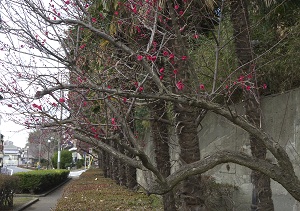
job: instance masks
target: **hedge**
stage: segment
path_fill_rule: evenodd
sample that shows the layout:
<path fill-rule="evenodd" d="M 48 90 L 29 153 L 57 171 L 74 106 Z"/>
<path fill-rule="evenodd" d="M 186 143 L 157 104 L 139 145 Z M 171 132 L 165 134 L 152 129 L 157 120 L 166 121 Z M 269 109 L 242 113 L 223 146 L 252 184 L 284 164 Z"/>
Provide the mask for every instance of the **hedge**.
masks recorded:
<path fill-rule="evenodd" d="M 13 206 L 13 196 L 16 191 L 17 191 L 18 187 L 19 178 L 14 176 L 4 175 L 0 174 L 0 210 L 2 210 Z"/>
<path fill-rule="evenodd" d="M 45 192 L 58 185 L 64 181 L 68 178 L 69 172 L 68 170 L 33 170 L 35 171 L 23 172 L 19 172 L 15 174 L 14 175 L 20 178 L 19 188 L 22 194 L 23 193 L 40 193 Z"/>

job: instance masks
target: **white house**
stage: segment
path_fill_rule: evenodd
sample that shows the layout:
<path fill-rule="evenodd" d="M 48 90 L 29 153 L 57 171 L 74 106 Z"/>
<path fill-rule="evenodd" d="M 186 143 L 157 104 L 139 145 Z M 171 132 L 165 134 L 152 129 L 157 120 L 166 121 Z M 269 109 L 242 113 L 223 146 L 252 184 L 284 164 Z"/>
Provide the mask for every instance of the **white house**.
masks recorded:
<path fill-rule="evenodd" d="M 4 154 L 3 161 L 3 165 L 10 166 L 12 165 L 15 166 L 19 165 L 20 159 L 20 154 L 21 156 L 20 149 L 20 148 L 14 145 L 12 141 L 5 141 L 4 144 L 4 148 L 3 150 Z"/>

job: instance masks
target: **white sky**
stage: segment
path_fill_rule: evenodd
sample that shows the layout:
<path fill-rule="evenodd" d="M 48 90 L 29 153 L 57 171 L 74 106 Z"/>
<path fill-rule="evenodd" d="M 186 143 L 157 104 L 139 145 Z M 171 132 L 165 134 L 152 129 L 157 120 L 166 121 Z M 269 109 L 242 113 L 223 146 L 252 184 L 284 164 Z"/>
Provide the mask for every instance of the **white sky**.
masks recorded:
<path fill-rule="evenodd" d="M 13 142 L 15 146 L 17 146 L 23 148 L 27 142 L 30 130 L 19 124 L 14 123 L 14 122 L 9 120 L 9 118 L 4 114 L 10 114 L 12 110 L 6 106 L 6 103 L 4 98 L 2 101 L 1 99 L 0 110 L 0 133 L 4 135 L 4 141 L 8 140 Z M 5 13 L 0 13 L 2 14 L 2 18 L 7 24 L 11 23 L 10 19 L 3 14 Z M 7 41 L 5 34 L 0 34 L 0 39 L 2 42 Z M 30 56 L 22 55 L 22 59 L 26 60 L 27 56 L 29 59 L 27 60 L 30 60 Z M 46 4 L 47 5 L 49 4 L 50 0 L 40 0 Z M 4 57 L 3 52 L 0 51 L 0 58 Z M 19 44 L 17 39 L 13 40 L 16 41 L 16 46 L 20 45 L 23 43 Z M 0 12 L 4 12 L 3 7 L 2 9 L 0 4 Z M 5 71 L 4 69 L 0 67 L 0 71 Z M 17 11 L 22 13 L 22 9 L 20 8 L 20 9 L 21 10 Z"/>
<path fill-rule="evenodd" d="M 8 141 L 13 141 L 14 145 L 22 148 L 25 147 L 28 137 L 30 131 L 23 126 L 17 124 L 11 121 L 7 121 L 4 116 L 1 121 L 0 130 L 2 135 L 3 133 L 4 137 L 4 141 L 10 140 Z M 6 106 L 1 106 L 4 107 Z"/>
<path fill-rule="evenodd" d="M 25 127 L 8 120 L 8 117 L 5 117 L 5 114 L 11 113 L 11 109 L 5 106 L 6 103 L 4 98 L 1 105 L 0 103 L 0 114 L 2 118 L 0 125 L 0 133 L 4 135 L 4 139 L 5 141 L 10 140 L 8 141 L 13 141 L 14 145 L 15 145 L 19 147 L 24 147 L 27 141 L 30 130 L 26 129 Z M 49 47 L 50 45 L 53 49 L 51 50 L 57 50 L 57 48 L 59 52 L 60 46 L 56 42 L 51 40 L 47 39 L 46 45 Z M 6 16 L 5 17 L 3 12 L 2 18 L 7 24 L 11 23 L 10 19 Z M 4 42 L 7 41 L 5 34 L 0 34 L 0 41 Z M 26 60 L 30 61 L 31 57 L 24 54 L 25 55 L 21 55 L 22 60 Z M 14 42 L 16 46 L 19 46 L 24 43 L 19 43 L 19 39 L 13 39 L 13 42 Z M 49 5 L 50 0 L 39 0 L 42 2 L 46 5 L 46 9 Z M 0 51 L 0 59 L 5 58 L 3 52 Z M 61 65 L 55 63 L 53 66 L 57 67 L 57 71 L 59 71 L 58 67 Z M 52 63 L 50 64 L 47 63 L 45 58 L 43 58 L 43 60 L 47 65 L 51 66 Z M 6 70 L 0 66 L 0 71 L 3 72 Z M 20 8 L 19 14 L 22 14 L 23 10 Z M 1 8 L 1 4 L 0 7 L 0 12 L 5 11 Z M 51 28 L 47 28 L 49 29 L 47 30 L 51 32 Z M 37 63 L 39 62 L 38 58 L 37 60 L 36 58 Z M 64 27 L 63 25 L 62 32 L 63 32 Z M 34 53 L 32 49 L 31 48 L 31 52 Z M 27 48 L 25 48 L 21 50 L 25 50 Z M 23 62 L 24 65 L 27 62 Z M 34 28 L 36 27 L 32 26 L 34 30 Z M 39 65 L 42 66 L 43 64 Z M 37 55 L 39 55 L 38 52 Z M 22 72 L 21 69 L 20 72 Z M 2 3 L 4 2 L 3 0 Z M 9 117 L 12 118 L 14 117 Z M 13 34 L 12 37 L 13 38 Z"/>

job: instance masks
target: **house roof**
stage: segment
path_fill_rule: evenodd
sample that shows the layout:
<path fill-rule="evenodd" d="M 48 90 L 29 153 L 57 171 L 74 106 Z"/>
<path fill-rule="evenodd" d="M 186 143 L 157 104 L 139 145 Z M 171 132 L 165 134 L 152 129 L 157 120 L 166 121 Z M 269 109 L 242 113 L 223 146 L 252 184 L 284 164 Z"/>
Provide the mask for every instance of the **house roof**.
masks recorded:
<path fill-rule="evenodd" d="M 19 147 L 16 146 L 11 143 L 10 143 L 6 145 L 4 145 L 4 149 L 3 150 L 4 154 L 19 154 Z"/>
<path fill-rule="evenodd" d="M 17 150 L 4 150 L 4 154 L 19 154 L 19 151 Z"/>

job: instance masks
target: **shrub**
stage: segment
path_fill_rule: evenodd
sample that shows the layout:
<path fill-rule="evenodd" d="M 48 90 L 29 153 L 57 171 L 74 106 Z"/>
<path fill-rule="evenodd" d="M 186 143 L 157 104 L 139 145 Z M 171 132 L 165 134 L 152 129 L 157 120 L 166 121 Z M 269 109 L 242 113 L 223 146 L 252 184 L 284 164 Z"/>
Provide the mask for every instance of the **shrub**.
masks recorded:
<path fill-rule="evenodd" d="M 60 167 L 61 169 L 65 169 L 70 166 L 66 166 L 71 163 L 72 163 L 72 152 L 67 150 L 63 150 L 64 151 L 61 151 Z M 58 153 L 57 152 L 53 155 L 52 159 L 52 163 L 54 168 L 57 168 Z"/>
<path fill-rule="evenodd" d="M 200 188 L 196 191 L 199 191 L 199 198 L 200 196 L 203 201 L 207 210 L 234 210 L 233 195 L 234 191 L 238 189 L 238 187 L 230 185 L 231 184 L 221 183 L 217 183 L 214 177 L 207 175 L 201 175 L 201 179 Z M 178 185 L 175 189 L 175 191 L 178 191 L 181 187 L 181 185 Z M 175 195 L 178 197 L 181 195 L 177 194 Z M 179 211 L 183 208 L 179 207 Z"/>
<path fill-rule="evenodd" d="M 44 192 L 49 190 L 55 186 L 59 185 L 61 183 L 66 180 L 69 174 L 69 171 L 65 170 L 34 170 L 36 171 L 24 172 L 19 172 L 14 175 L 20 178 L 20 185 L 19 187 L 21 192 L 26 193 L 26 192 L 35 193 L 39 193 Z"/>
<path fill-rule="evenodd" d="M 2 210 L 13 206 L 13 196 L 16 191 L 18 188 L 19 178 L 15 176 L 1 175 L 0 173 L 0 210 Z"/>
<path fill-rule="evenodd" d="M 47 167 L 48 163 L 48 160 L 47 160 L 43 158 L 42 158 L 40 163 L 41 167 L 44 167 L 42 166 Z"/>
<path fill-rule="evenodd" d="M 84 164 L 84 160 L 82 159 L 78 159 L 76 163 L 76 167 L 79 168 L 81 168 Z"/>

